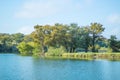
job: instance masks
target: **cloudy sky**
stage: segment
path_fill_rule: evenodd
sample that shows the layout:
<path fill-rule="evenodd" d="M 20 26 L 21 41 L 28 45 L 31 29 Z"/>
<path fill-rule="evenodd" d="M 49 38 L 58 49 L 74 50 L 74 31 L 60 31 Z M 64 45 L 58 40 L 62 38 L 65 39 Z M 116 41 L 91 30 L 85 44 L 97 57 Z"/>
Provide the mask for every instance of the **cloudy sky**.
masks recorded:
<path fill-rule="evenodd" d="M 15 33 L 20 32 L 25 34 L 29 34 L 30 33 L 34 30 L 33 27 L 34 25 L 39 24 L 41 25 L 59 23 L 68 24 L 73 23 L 77 23 L 81 26 L 85 26 L 90 24 L 92 22 L 97 22 L 103 24 L 103 28 L 104 26 L 105 28 L 104 36 L 109 38 L 110 35 L 118 35 L 116 36 L 120 38 L 120 0 L 1 0 L 0 3 L 0 33 Z"/>

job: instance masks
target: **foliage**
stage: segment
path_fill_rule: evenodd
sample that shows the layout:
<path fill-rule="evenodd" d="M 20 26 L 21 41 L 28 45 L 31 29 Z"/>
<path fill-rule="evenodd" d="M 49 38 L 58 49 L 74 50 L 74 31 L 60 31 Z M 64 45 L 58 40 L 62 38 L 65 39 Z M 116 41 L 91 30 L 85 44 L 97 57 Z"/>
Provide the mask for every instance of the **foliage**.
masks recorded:
<path fill-rule="evenodd" d="M 34 28 L 35 30 L 30 34 L 29 35 L 25 35 L 20 33 L 10 34 L 0 33 L 0 52 L 18 52 L 18 50 L 23 55 L 56 55 L 60 56 L 61 54 L 65 52 L 69 53 L 84 52 L 96 52 L 96 53 L 103 50 L 104 52 L 104 50 L 108 52 L 120 52 L 120 40 L 116 39 L 116 37 L 112 35 L 110 39 L 105 38 L 102 34 L 103 31 L 104 33 L 104 29 L 105 29 L 102 24 L 98 23 L 92 23 L 88 26 L 78 26 L 78 24 L 74 23 L 68 24 L 70 25 L 55 23 L 57 24 L 51 25 L 35 25 Z"/>
<path fill-rule="evenodd" d="M 66 58 L 73 59 L 78 59 L 89 60 L 98 59 L 102 59 L 115 60 L 120 60 L 119 56 L 120 58 L 120 54 L 118 53 L 99 53 L 101 54 L 96 53 L 92 53 L 92 55 L 89 51 L 88 53 L 66 53 L 62 54 L 62 58 L 68 59 Z"/>
<path fill-rule="evenodd" d="M 108 47 L 109 48 L 103 47 L 102 47 L 97 51 L 100 53 L 112 53 L 112 49 Z"/>
<path fill-rule="evenodd" d="M 96 41 L 97 43 L 98 37 L 99 39 L 102 32 L 103 32 L 105 28 L 101 27 L 104 26 L 98 23 L 91 23 L 90 28 L 90 32 L 92 36 L 92 52 L 96 52 L 95 47 Z"/>
<path fill-rule="evenodd" d="M 41 46 L 35 42 L 28 42 L 29 45 L 33 47 L 32 51 L 33 55 L 39 55 L 40 53 L 41 52 L 42 52 L 41 48 L 40 50 Z"/>
<path fill-rule="evenodd" d="M 16 47 L 19 43 L 23 40 L 24 34 L 18 33 L 12 34 L 0 33 L 0 52 L 5 52 L 5 53 L 9 52 L 13 53 L 17 53 L 18 51 Z"/>
<path fill-rule="evenodd" d="M 109 40 L 109 46 L 112 50 L 114 52 L 120 52 L 120 41 L 117 40 L 116 36 L 112 35 L 111 36 Z"/>
<path fill-rule="evenodd" d="M 48 56 L 61 56 L 64 52 L 65 54 L 65 49 L 63 47 L 57 48 L 51 47 L 47 50 L 49 51 L 45 54 Z"/>
<path fill-rule="evenodd" d="M 32 55 L 32 53 L 33 47 L 27 43 L 23 42 L 21 42 L 17 47 L 21 54 L 22 55 Z"/>

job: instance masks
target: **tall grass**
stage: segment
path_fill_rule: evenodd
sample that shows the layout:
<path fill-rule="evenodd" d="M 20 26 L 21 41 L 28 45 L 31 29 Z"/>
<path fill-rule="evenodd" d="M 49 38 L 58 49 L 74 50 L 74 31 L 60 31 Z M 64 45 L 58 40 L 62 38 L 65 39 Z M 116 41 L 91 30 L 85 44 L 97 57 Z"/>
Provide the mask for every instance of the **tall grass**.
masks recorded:
<path fill-rule="evenodd" d="M 81 59 L 105 59 L 116 60 L 120 60 L 120 53 L 65 53 L 61 55 L 63 56 L 61 57 L 68 58 Z"/>
<path fill-rule="evenodd" d="M 55 52 L 54 49 L 53 49 L 49 51 L 51 52 L 49 53 L 48 54 L 47 52 L 46 57 L 52 56 L 53 58 L 56 57 L 60 57 L 66 59 L 79 59 L 88 60 L 99 59 L 103 59 L 116 60 L 120 60 L 120 53 L 90 53 L 92 52 L 88 53 L 62 53 L 62 50 L 60 49 L 55 49 Z M 57 52 L 57 50 L 58 50 L 58 51 Z"/>

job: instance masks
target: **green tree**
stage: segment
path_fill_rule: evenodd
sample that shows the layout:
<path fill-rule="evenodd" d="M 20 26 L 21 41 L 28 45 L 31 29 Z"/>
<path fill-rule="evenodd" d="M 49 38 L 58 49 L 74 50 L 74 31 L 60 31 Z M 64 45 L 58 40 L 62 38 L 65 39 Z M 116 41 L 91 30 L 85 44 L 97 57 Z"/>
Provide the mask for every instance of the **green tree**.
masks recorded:
<path fill-rule="evenodd" d="M 110 44 L 109 45 L 113 52 L 120 52 L 120 41 L 118 41 L 115 35 L 111 35 L 110 39 L 109 40 Z"/>
<path fill-rule="evenodd" d="M 104 26 L 99 23 L 91 23 L 90 28 L 90 32 L 92 36 L 92 52 L 96 52 L 95 47 L 95 43 L 96 45 L 97 40 L 100 36 L 102 32 L 103 32 L 105 28 L 102 27 Z"/>
<path fill-rule="evenodd" d="M 32 35 L 35 41 L 39 44 L 40 44 L 42 49 L 41 48 L 43 55 L 47 50 L 47 46 L 46 48 L 45 42 L 46 38 L 45 37 L 49 36 L 50 32 L 49 34 L 50 30 L 49 32 L 50 28 L 49 30 L 50 26 L 48 25 L 43 26 L 39 25 L 35 25 L 37 26 L 34 26 L 35 31 L 32 33 Z"/>
<path fill-rule="evenodd" d="M 51 45 L 49 46 L 57 47 L 64 46 L 64 48 L 67 41 L 68 41 L 69 35 L 67 31 L 68 30 L 68 26 L 66 25 L 60 24 L 56 24 L 53 26 L 51 26 L 51 33 L 49 34 L 49 38 L 48 36 L 46 41 L 49 40 L 48 43 L 49 44 Z"/>
<path fill-rule="evenodd" d="M 11 40 L 10 34 L 2 33 L 0 35 L 0 52 L 11 52 L 11 48 L 12 44 L 11 45 L 12 38 Z"/>
<path fill-rule="evenodd" d="M 69 26 L 69 31 L 68 31 L 70 35 L 69 49 L 70 54 L 71 53 L 75 52 L 75 49 L 78 48 L 79 44 L 79 40 L 81 32 L 79 35 L 80 29 L 78 26 L 79 25 L 75 23 L 71 23 Z"/>
<path fill-rule="evenodd" d="M 23 41 L 24 37 L 24 34 L 20 33 L 14 33 L 16 34 L 12 34 L 11 36 L 13 44 L 17 44 Z"/>
<path fill-rule="evenodd" d="M 90 30 L 88 26 L 84 26 L 86 27 L 81 28 L 81 41 L 80 39 L 81 45 L 80 43 L 82 49 L 83 47 L 86 53 L 87 52 L 88 52 L 89 47 L 91 43 Z"/>
<path fill-rule="evenodd" d="M 23 41 L 25 35 L 21 33 L 14 33 L 16 34 L 12 34 L 10 35 L 12 47 L 11 46 L 12 52 L 18 52 L 17 45 L 21 42 Z"/>
<path fill-rule="evenodd" d="M 90 43 L 90 38 L 89 34 L 90 32 L 88 27 L 82 27 L 78 26 L 78 24 L 73 23 L 71 24 L 70 24 L 69 28 L 69 32 L 68 30 L 70 37 L 69 41 L 70 40 L 69 44 L 70 50 L 69 52 L 71 53 L 76 52 L 77 49 L 79 51 L 81 49 L 85 51 L 86 52 L 88 52 L 88 48 Z"/>
<path fill-rule="evenodd" d="M 25 42 L 21 42 L 17 47 L 18 49 L 22 56 L 23 55 L 32 55 L 33 51 L 32 53 L 33 47 L 32 46 Z"/>

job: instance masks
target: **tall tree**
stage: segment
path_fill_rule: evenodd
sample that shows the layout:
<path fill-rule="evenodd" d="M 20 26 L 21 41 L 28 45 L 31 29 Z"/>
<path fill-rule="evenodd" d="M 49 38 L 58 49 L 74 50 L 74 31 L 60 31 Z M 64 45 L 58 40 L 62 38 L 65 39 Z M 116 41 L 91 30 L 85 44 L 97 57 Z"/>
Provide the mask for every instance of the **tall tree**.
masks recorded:
<path fill-rule="evenodd" d="M 90 31 L 92 38 L 92 52 L 96 52 L 95 47 L 95 43 L 96 43 L 98 38 L 99 38 L 101 34 L 104 30 L 106 28 L 103 28 L 103 25 L 99 23 L 91 23 L 90 27 Z"/>
<path fill-rule="evenodd" d="M 32 33 L 35 40 L 37 42 L 41 45 L 43 55 L 45 53 L 47 49 L 45 43 L 45 38 L 48 34 L 49 35 L 50 30 L 49 32 L 49 30 L 50 26 L 48 25 L 43 26 L 39 25 L 35 25 L 37 26 L 34 26 L 35 31 Z"/>
<path fill-rule="evenodd" d="M 91 42 L 90 31 L 90 30 L 88 26 L 86 26 L 82 28 L 82 37 L 83 35 L 82 39 L 83 37 L 81 45 L 82 44 L 84 45 L 82 45 L 85 50 L 85 52 L 88 52 L 88 49 L 91 43 L 90 40 Z"/>
<path fill-rule="evenodd" d="M 70 47 L 69 52 L 71 53 L 75 52 L 75 49 L 78 48 L 79 44 L 79 40 L 80 36 L 81 32 L 80 34 L 80 29 L 78 25 L 79 24 L 73 23 L 72 22 L 69 26 L 69 33 L 71 37 L 70 36 L 70 40 L 69 47 Z"/>

